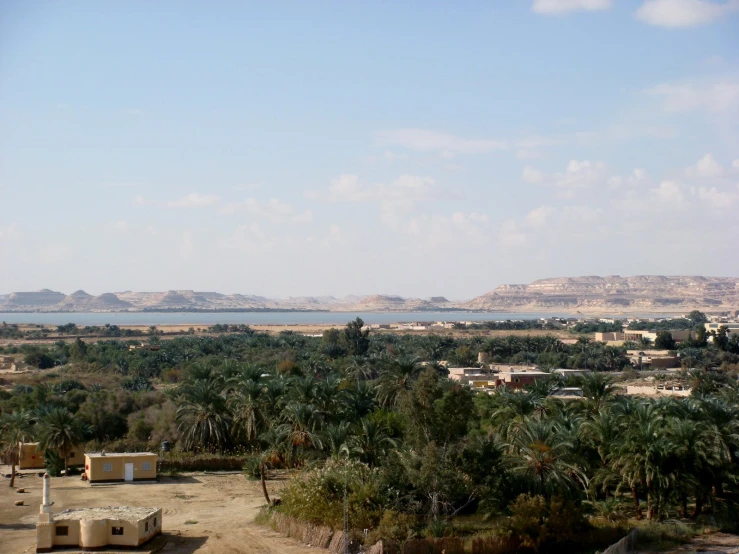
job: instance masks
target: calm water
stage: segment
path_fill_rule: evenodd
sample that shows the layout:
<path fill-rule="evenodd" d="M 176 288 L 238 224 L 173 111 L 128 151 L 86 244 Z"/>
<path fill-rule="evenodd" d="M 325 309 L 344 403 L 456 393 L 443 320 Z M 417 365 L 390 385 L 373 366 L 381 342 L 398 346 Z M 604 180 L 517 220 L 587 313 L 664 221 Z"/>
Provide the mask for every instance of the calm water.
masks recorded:
<path fill-rule="evenodd" d="M 210 325 L 218 323 L 239 324 L 303 325 L 310 324 L 343 324 L 358 317 L 362 318 L 365 323 L 380 324 L 414 321 L 495 321 L 531 319 L 537 319 L 541 317 L 574 317 L 570 313 L 481 313 L 459 312 L 364 312 L 360 313 L 314 312 L 268 312 L 172 313 L 130 312 L 132 313 L 0 313 L 0 320 L 9 323 L 31 323 L 55 325 L 74 323 L 80 326 L 101 326 L 107 323 L 117 325 L 160 325 L 177 324 Z"/>

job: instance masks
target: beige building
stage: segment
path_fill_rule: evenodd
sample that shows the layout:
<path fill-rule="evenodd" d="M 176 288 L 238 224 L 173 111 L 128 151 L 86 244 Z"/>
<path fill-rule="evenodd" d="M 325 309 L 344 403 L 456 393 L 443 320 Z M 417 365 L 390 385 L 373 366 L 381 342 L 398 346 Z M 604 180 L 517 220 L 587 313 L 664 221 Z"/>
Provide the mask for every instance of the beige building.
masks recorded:
<path fill-rule="evenodd" d="M 17 369 L 14 358 L 11 356 L 0 356 L 0 371 L 16 371 Z"/>
<path fill-rule="evenodd" d="M 162 508 L 126 507 L 110 507 L 70 509 L 54 514 L 50 497 L 50 479 L 47 473 L 43 480 L 43 498 L 37 528 L 37 537 L 36 552 L 51 552 L 58 549 L 78 548 L 84 550 L 100 550 L 110 546 L 125 548 L 134 548 L 142 545 L 161 533 L 162 527 Z"/>
<path fill-rule="evenodd" d="M 19 443 L 19 460 L 18 465 L 20 470 L 35 469 L 41 469 L 45 468 L 45 452 L 40 447 L 38 442 L 32 443 Z M 71 451 L 67 453 L 67 464 L 69 467 L 80 466 L 84 463 L 84 447 L 81 445 L 76 445 Z"/>
<path fill-rule="evenodd" d="M 128 482 L 144 480 L 156 480 L 157 454 L 148 452 L 142 453 L 108 453 L 102 452 L 85 454 L 85 475 L 90 483 L 103 482 Z"/>
<path fill-rule="evenodd" d="M 709 333 L 712 331 L 718 332 L 718 331 L 722 326 L 727 328 L 727 335 L 729 338 L 733 335 L 739 335 L 739 323 L 726 323 L 712 322 L 710 323 L 706 323 L 704 324 L 706 332 Z"/>
<path fill-rule="evenodd" d="M 595 332 L 595 340 L 599 342 L 605 342 L 610 344 L 617 343 L 622 343 L 627 341 L 636 342 L 640 342 L 642 338 L 649 339 L 653 344 L 657 338 L 657 332 L 653 331 L 637 330 L 624 330 L 624 332 Z M 681 342 L 687 340 L 691 334 L 691 330 L 670 330 L 671 337 L 677 342 Z"/>
<path fill-rule="evenodd" d="M 629 395 L 656 396 L 668 396 L 687 397 L 691 395 L 691 389 L 680 384 L 661 384 L 657 385 L 628 385 L 626 394 Z"/>

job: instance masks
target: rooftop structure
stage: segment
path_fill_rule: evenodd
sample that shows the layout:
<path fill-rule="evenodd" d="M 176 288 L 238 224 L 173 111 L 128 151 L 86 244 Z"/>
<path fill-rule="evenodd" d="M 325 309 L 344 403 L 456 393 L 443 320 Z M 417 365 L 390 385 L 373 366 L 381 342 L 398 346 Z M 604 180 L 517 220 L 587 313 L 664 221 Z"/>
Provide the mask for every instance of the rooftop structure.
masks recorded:
<path fill-rule="evenodd" d="M 53 514 L 50 498 L 50 476 L 45 474 L 43 480 L 43 492 L 39 520 L 36 525 L 37 531 L 36 552 L 51 552 L 57 549 L 75 547 L 84 550 L 99 550 L 111 546 L 126 548 L 134 548 L 142 545 L 161 533 L 162 525 L 162 508 L 126 507 L 97 507 L 65 510 L 57 514 Z"/>

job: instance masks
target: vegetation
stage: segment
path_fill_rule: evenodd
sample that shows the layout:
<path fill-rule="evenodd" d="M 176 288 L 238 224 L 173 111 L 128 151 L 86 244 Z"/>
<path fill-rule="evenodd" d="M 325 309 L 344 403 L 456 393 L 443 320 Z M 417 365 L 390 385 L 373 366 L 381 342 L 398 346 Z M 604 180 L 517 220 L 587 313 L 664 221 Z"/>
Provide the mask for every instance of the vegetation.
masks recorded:
<path fill-rule="evenodd" d="M 582 339 L 569 346 L 550 336 L 501 337 L 368 334 L 359 320 L 315 338 L 289 332 L 269 336 L 246 328 L 213 336 L 188 335 L 161 342 L 157 350 L 131 349 L 121 340 L 59 342 L 49 347 L 23 347 L 20 352 L 52 358 L 55 367 L 16 385 L 11 394 L 0 392 L 4 447 L 11 450 L 21 428 L 61 455 L 80 438 L 91 448 L 138 450 L 155 448 L 165 438 L 174 446 L 173 459 L 190 454 L 205 461 L 227 456 L 239 459 L 249 477 L 260 478 L 266 502 L 273 500 L 266 475 L 279 468 L 300 471 L 282 493 L 279 510 L 314 523 L 342 527 L 345 490 L 352 528 L 373 530 L 370 537 L 400 539 L 481 532 L 520 551 L 554 551 L 580 544 L 602 547 L 597 529 L 622 530 L 629 518 L 656 524 L 670 517 L 698 521 L 708 518 L 726 530 L 736 525 L 739 472 L 739 393 L 736 375 L 739 352 L 734 352 L 733 339 L 706 341 L 705 335 L 678 345 L 694 395 L 686 399 L 639 399 L 618 395 L 610 373 L 628 366 L 625 350 Z M 597 372 L 568 380 L 583 389 L 582 400 L 562 401 L 551 395 L 563 383 L 552 377 L 522 392 L 500 389 L 492 395 L 480 394 L 448 378 L 443 359 L 460 366 L 474 363 L 480 350 L 489 353 L 493 362 L 537 364 L 544 368 L 584 366 Z"/>

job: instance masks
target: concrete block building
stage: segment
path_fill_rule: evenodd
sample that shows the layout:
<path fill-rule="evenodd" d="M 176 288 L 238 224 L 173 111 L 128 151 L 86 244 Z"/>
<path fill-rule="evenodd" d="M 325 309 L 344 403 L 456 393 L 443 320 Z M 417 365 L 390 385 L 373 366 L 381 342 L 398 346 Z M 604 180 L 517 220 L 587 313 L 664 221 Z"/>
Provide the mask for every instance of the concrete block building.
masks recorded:
<path fill-rule="evenodd" d="M 43 497 L 37 528 L 37 537 L 36 552 L 51 552 L 58 549 L 78 548 L 84 550 L 99 550 L 112 546 L 124 548 L 134 548 L 142 545 L 161 533 L 162 527 L 162 508 L 128 507 L 109 507 L 70 509 L 54 514 L 50 497 L 50 479 L 48 474 L 44 476 Z"/>
<path fill-rule="evenodd" d="M 147 480 L 156 480 L 156 474 L 157 454 L 148 452 L 140 453 L 89 453 L 85 454 L 85 473 L 89 483 L 104 482 L 123 482 Z"/>
<path fill-rule="evenodd" d="M 45 453 L 40 447 L 38 442 L 32 443 L 19 443 L 19 455 L 18 466 L 20 470 L 37 469 L 41 469 L 45 468 Z M 81 445 L 77 445 L 70 450 L 67 454 L 67 463 L 68 467 L 81 466 L 84 462 L 84 447 Z"/>

